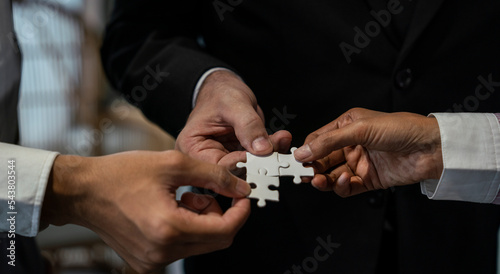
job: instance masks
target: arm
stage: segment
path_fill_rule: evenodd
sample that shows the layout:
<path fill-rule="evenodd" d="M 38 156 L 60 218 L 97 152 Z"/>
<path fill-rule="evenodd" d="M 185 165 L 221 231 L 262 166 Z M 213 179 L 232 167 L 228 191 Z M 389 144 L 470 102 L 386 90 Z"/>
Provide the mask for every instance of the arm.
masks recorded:
<path fill-rule="evenodd" d="M 291 142 L 291 135 L 287 132 L 281 132 L 270 138 L 265 130 L 263 114 L 251 89 L 235 74 L 229 71 L 218 71 L 211 74 L 201 83 L 195 105 L 192 110 L 193 94 L 201 76 L 211 68 L 222 67 L 232 69 L 229 65 L 209 55 L 197 44 L 196 39 L 200 35 L 201 23 L 196 20 L 200 17 L 199 5 L 186 1 L 117 1 L 112 20 L 108 26 L 107 33 L 102 52 L 104 65 L 108 76 L 115 87 L 124 93 L 126 98 L 132 103 L 140 107 L 147 117 L 175 136 L 179 135 L 176 148 L 196 158 L 230 167 L 243 159 L 244 153 L 235 152 L 243 149 L 255 154 L 264 155 L 276 150 L 286 150 Z M 158 81 L 153 82 L 152 74 L 158 75 Z"/>
<path fill-rule="evenodd" d="M 171 134 L 176 137 L 184 126 L 192 107 L 193 92 L 200 77 L 210 68 L 217 67 L 231 68 L 228 64 L 207 54 L 197 42 L 200 32 L 200 5 L 189 1 L 157 1 L 153 0 L 139 1 L 117 0 L 111 19 L 107 27 L 102 49 L 103 66 L 110 82 L 118 91 L 122 92 L 129 102 L 139 107 L 149 119 L 156 123 Z"/>
<path fill-rule="evenodd" d="M 18 186 L 30 186 L 38 190 L 23 194 L 23 189 L 18 189 L 19 197 L 24 197 L 34 211 L 18 212 L 17 221 L 31 223 L 31 231 L 23 234 L 29 236 L 36 236 L 39 221 L 42 228 L 50 224 L 61 225 L 70 223 L 84 226 L 94 231 L 135 269 L 142 273 L 153 270 L 183 257 L 214 251 L 229 246 L 236 233 L 246 220 L 250 213 L 250 202 L 246 199 L 239 199 L 251 192 L 248 184 L 234 176 L 225 168 L 193 159 L 177 151 L 155 152 L 147 152 L 137 151 L 92 158 L 66 155 L 58 155 L 53 162 L 47 158 L 43 165 L 44 175 L 35 182 L 26 180 L 26 174 L 37 165 L 29 166 L 19 154 L 3 154 L 5 145 L 2 145 L 2 155 L 17 158 Z M 213 197 L 191 193 L 184 194 L 180 201 L 175 201 L 176 189 L 183 184 L 206 188 L 227 196 L 236 198 L 231 208 L 223 212 Z M 37 156 L 37 153 L 54 156 L 58 154 L 26 149 L 26 155 Z M 17 207 L 27 206 L 16 202 Z"/>
<path fill-rule="evenodd" d="M 498 194 L 500 182 L 497 178 L 500 168 L 497 164 L 500 155 L 494 151 L 500 140 L 499 125 L 493 115 L 477 114 L 434 114 L 439 119 L 408 113 L 384 113 L 361 109 L 352 109 L 331 123 L 311 134 L 307 139 L 304 146 L 295 152 L 297 159 L 303 161 L 317 161 L 315 165 L 319 174 L 312 181 L 313 185 L 322 190 L 333 190 L 342 196 L 349 196 L 375 189 L 382 189 L 434 179 L 421 185 L 431 199 L 445 199 L 480 202 L 492 202 Z M 443 121 L 447 121 L 448 125 L 444 125 Z"/>

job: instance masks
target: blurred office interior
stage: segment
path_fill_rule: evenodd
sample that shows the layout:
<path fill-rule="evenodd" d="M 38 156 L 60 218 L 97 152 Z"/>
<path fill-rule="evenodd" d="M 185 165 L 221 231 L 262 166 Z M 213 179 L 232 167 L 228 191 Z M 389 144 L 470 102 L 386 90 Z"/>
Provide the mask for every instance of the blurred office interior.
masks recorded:
<path fill-rule="evenodd" d="M 19 105 L 21 140 L 23 146 L 56 151 L 66 154 L 76 154 L 84 156 L 96 156 L 131 150 L 160 150 L 173 149 L 174 139 L 156 126 L 148 122 L 143 116 L 141 112 L 121 99 L 109 86 L 102 71 L 99 50 L 107 18 L 114 1 L 90 0 L 23 0 L 13 2 L 15 29 L 23 56 L 23 65 L 20 101 Z M 37 241 L 45 258 L 51 262 L 54 273 L 134 273 L 114 251 L 101 241 L 95 233 L 82 227 L 69 225 L 61 227 L 50 227 L 37 235 Z M 179 273 L 180 262 L 159 273 Z"/>

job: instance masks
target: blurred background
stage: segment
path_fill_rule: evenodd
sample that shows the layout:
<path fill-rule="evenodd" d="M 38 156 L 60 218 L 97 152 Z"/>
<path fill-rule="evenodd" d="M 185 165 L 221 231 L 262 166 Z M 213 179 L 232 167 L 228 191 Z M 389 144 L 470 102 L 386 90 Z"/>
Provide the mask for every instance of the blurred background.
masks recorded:
<path fill-rule="evenodd" d="M 104 29 L 114 1 L 89 0 L 17 0 L 13 4 L 15 27 L 23 57 L 23 65 L 20 102 L 19 106 L 21 133 L 21 142 L 22 146 L 58 151 L 65 154 L 76 154 L 84 156 L 96 156 L 131 150 L 160 150 L 173 149 L 174 139 L 144 118 L 141 112 L 124 101 L 108 85 L 102 70 L 99 52 Z M 69 225 L 61 227 L 50 227 L 37 235 L 37 241 L 44 255 L 52 264 L 55 273 L 134 273 L 114 251 L 106 245 L 90 230 L 76 226 Z M 179 262 L 158 273 L 181 273 Z"/>

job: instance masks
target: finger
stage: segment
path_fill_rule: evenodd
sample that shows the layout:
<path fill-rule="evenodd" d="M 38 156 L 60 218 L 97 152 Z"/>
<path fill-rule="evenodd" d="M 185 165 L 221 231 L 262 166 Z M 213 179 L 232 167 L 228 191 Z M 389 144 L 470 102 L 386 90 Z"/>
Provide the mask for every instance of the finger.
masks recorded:
<path fill-rule="evenodd" d="M 212 196 L 204 194 L 198 194 L 191 192 L 187 192 L 182 195 L 179 205 L 185 208 L 195 212 L 200 213 L 209 207 L 211 203 L 216 202 L 214 198 Z"/>
<path fill-rule="evenodd" d="M 246 152 L 244 151 L 234 151 L 229 153 L 228 153 L 221 158 L 217 164 L 221 166 L 225 167 L 231 171 L 240 170 L 236 165 L 239 162 L 246 162 Z"/>
<path fill-rule="evenodd" d="M 321 146 L 322 139 L 326 138 L 331 134 L 337 134 L 338 140 L 332 140 L 337 142 L 342 141 L 347 142 L 347 144 L 340 144 L 334 148 L 329 148 L 332 150 L 338 149 L 344 146 L 350 146 L 349 141 L 353 144 L 360 144 L 360 139 L 348 140 L 351 138 L 359 137 L 360 135 L 364 137 L 364 132 L 357 132 L 354 130 L 367 129 L 359 126 L 363 124 L 358 122 L 358 121 L 364 118 L 371 118 L 385 114 L 382 112 L 375 111 L 362 108 L 354 108 L 349 110 L 330 123 L 310 134 L 306 139 L 303 146 L 298 149 L 300 159 L 296 157 L 298 161 L 311 161 L 310 157 L 317 159 L 316 155 L 312 156 L 313 153 L 307 145 L 313 143 L 317 146 Z M 351 126 L 356 123 L 356 127 Z M 324 155 L 328 154 L 325 150 Z"/>
<path fill-rule="evenodd" d="M 210 196 L 209 201 L 210 199 L 210 202 L 207 207 L 206 207 L 198 213 L 202 214 L 216 216 L 220 216 L 224 213 L 223 212 L 220 206 L 214 197 Z"/>
<path fill-rule="evenodd" d="M 314 161 L 327 156 L 333 151 L 346 147 L 363 144 L 365 140 L 366 127 L 365 123 L 357 122 L 336 130 L 327 132 L 320 135 L 312 141 L 296 150 L 294 154 L 296 159 L 299 161 L 304 162 Z"/>
<path fill-rule="evenodd" d="M 245 198 L 240 199 L 234 199 L 232 205 L 222 216 L 213 214 L 199 215 L 190 218 L 190 224 L 184 228 L 194 241 L 209 243 L 219 241 L 222 239 L 232 239 L 237 232 L 244 224 L 250 214 L 250 200 Z"/>
<path fill-rule="evenodd" d="M 230 197 L 245 197 L 249 195 L 251 191 L 250 185 L 244 181 L 231 174 L 229 170 L 224 167 L 194 159 L 186 156 L 183 162 L 178 165 L 182 170 L 178 171 L 176 181 L 177 186 L 187 185 L 209 189 L 217 193 Z"/>
<path fill-rule="evenodd" d="M 360 118 L 364 116 L 363 113 L 370 110 L 359 108 L 353 108 L 344 113 L 337 118 L 331 122 L 322 127 L 308 135 L 304 143 L 305 144 L 312 142 L 314 140 L 319 136 L 325 133 L 336 130 L 347 125 Z"/>
<path fill-rule="evenodd" d="M 218 165 L 223 166 L 229 169 L 234 175 L 242 174 L 243 169 L 237 168 L 236 164 L 239 162 L 246 162 L 246 151 L 234 151 L 225 155 L 219 160 Z M 289 150 L 292 138 L 290 132 L 282 130 L 277 132 L 272 135 L 270 135 L 270 139 L 273 144 L 274 150 L 279 152 L 284 153 Z"/>
<path fill-rule="evenodd" d="M 343 148 L 339 150 L 336 150 L 332 152 L 327 156 L 323 158 L 316 161 L 312 162 L 312 165 L 315 169 L 315 173 L 323 173 L 340 164 L 345 162 L 346 160 Z"/>
<path fill-rule="evenodd" d="M 348 197 L 360 194 L 369 191 L 366 185 L 363 181 L 359 176 L 352 176 L 348 173 L 344 171 L 333 186 L 333 189 L 336 194 L 342 197 Z"/>
<path fill-rule="evenodd" d="M 234 129 L 236 137 L 244 148 L 251 153 L 257 155 L 263 155 L 271 153 L 273 150 L 273 146 L 266 131 L 264 123 L 252 105 L 248 104 L 242 104 L 235 106 L 238 110 L 229 113 L 224 117 Z"/>
<path fill-rule="evenodd" d="M 321 191 L 333 191 L 333 186 L 334 182 L 331 177 L 324 174 L 316 174 L 311 181 L 311 185 L 317 189 Z"/>
<path fill-rule="evenodd" d="M 250 204 L 250 200 L 246 198 L 235 198 L 232 202 L 232 206 L 224 213 L 223 218 L 228 225 L 229 225 L 231 230 L 235 233 L 241 228 L 248 218 L 250 214 L 251 210 Z"/>
<path fill-rule="evenodd" d="M 338 118 L 324 126 L 309 134 L 306 138 L 304 142 L 304 144 L 307 144 L 311 142 L 316 139 L 319 135 L 323 134 L 323 133 L 338 129 L 338 120 L 341 118 Z"/>
<path fill-rule="evenodd" d="M 314 187 L 322 191 L 330 191 L 334 190 L 334 187 L 337 182 L 338 178 L 344 173 L 348 173 L 351 177 L 353 174 L 350 168 L 345 164 L 338 167 L 333 170 L 328 174 L 318 174 L 313 178 L 312 182 L 311 182 Z"/>
<path fill-rule="evenodd" d="M 271 143 L 273 144 L 274 150 L 280 153 L 285 153 L 289 151 L 292 140 L 292 136 L 291 133 L 285 130 L 281 130 L 277 132 L 276 132 L 270 136 Z"/>

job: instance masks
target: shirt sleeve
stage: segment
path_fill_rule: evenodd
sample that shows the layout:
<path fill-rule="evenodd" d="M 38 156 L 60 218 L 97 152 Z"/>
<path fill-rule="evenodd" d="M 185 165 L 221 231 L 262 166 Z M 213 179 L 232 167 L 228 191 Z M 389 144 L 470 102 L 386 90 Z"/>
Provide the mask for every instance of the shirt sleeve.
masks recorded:
<path fill-rule="evenodd" d="M 437 119 L 440 129 L 444 170 L 439 180 L 426 180 L 421 183 L 422 193 L 435 200 L 450 200 L 467 201 L 481 203 L 493 203 L 498 194 L 500 187 L 500 127 L 498 119 L 494 114 L 478 113 L 434 113 L 429 115 Z"/>
<path fill-rule="evenodd" d="M 37 235 L 39 228 L 41 209 L 47 183 L 53 163 L 58 153 L 23 147 L 4 143 L 0 143 L 0 208 L 2 208 L 0 215 L 0 231 L 4 232 L 15 233 L 23 236 L 32 237 Z M 15 203 L 9 202 L 13 200 Z"/>
<path fill-rule="evenodd" d="M 230 71 L 234 73 L 232 70 L 222 67 L 216 67 L 206 71 L 199 79 L 196 84 L 195 89 L 193 93 L 192 108 L 194 108 L 196 104 L 197 98 L 201 87 L 208 76 L 214 72 L 219 71 Z M 240 78 L 235 72 L 235 75 L 239 77 L 241 80 L 241 76 Z"/>

